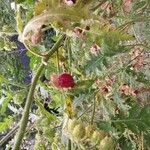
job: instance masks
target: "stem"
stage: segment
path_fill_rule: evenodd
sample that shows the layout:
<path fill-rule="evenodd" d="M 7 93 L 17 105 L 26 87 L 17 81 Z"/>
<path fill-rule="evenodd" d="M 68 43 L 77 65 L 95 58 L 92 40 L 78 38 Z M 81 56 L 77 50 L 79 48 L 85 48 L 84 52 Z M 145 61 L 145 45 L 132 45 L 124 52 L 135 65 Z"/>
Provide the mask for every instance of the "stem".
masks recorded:
<path fill-rule="evenodd" d="M 72 140 L 68 139 L 68 150 L 71 150 L 71 141 Z"/>
<path fill-rule="evenodd" d="M 21 121 L 20 127 L 18 133 L 17 138 L 16 136 L 16 140 L 14 146 L 14 150 L 19 150 L 21 144 L 25 131 L 28 121 L 29 113 L 31 105 L 33 100 L 33 96 L 36 85 L 36 84 L 41 73 L 44 67 L 44 64 L 43 63 L 41 64 L 40 65 L 34 78 L 33 79 L 29 92 L 27 98 L 23 114 Z"/>
<path fill-rule="evenodd" d="M 110 120 L 110 122 L 115 123 L 119 123 L 132 122 L 143 122 L 143 120 L 139 119 L 119 119 L 117 120 Z M 98 120 L 101 122 L 106 122 L 106 120 L 100 119 Z"/>
<path fill-rule="evenodd" d="M 124 23 L 124 24 L 121 25 L 117 27 L 118 30 L 122 30 L 126 28 L 127 26 L 132 25 L 137 22 L 144 22 L 149 20 L 149 18 L 145 16 L 139 18 L 137 18 Z"/>
<path fill-rule="evenodd" d="M 137 121 L 143 122 L 142 121 L 141 119 L 120 119 L 118 120 L 112 120 L 110 121 L 114 123 L 118 122 L 122 122 L 120 123 L 127 122 L 136 122 L 134 121 L 138 122 Z"/>
<path fill-rule="evenodd" d="M 0 145 L 2 146 L 10 137 L 14 135 L 19 127 L 19 125 L 18 125 L 12 129 L 9 133 L 0 140 Z"/>
<path fill-rule="evenodd" d="M 136 39 L 137 43 L 142 44 L 140 43 L 144 43 L 143 42 L 140 37 L 139 38 L 135 30 L 134 25 L 132 25 L 132 27 L 133 33 Z"/>
<path fill-rule="evenodd" d="M 71 48 L 69 44 L 70 44 L 70 39 L 67 43 L 68 54 L 69 66 L 70 70 L 71 69 L 72 61 L 72 53 Z M 68 42 L 69 42 L 69 43 L 68 44 Z"/>
<path fill-rule="evenodd" d="M 141 150 L 144 150 L 144 135 L 142 131 L 141 134 Z"/>
<path fill-rule="evenodd" d="M 126 64 L 124 64 L 123 69 L 125 69 L 136 59 L 144 52 L 142 50 L 139 54 L 139 55 L 132 59 Z"/>
<path fill-rule="evenodd" d="M 38 57 L 41 57 L 42 58 L 46 56 L 39 53 L 35 52 L 24 42 L 24 45 L 28 51 L 29 51 L 34 55 Z"/>
<path fill-rule="evenodd" d="M 93 105 L 89 106 L 80 116 L 79 115 L 77 119 L 81 118 L 84 114 L 91 111 L 92 110 L 90 110 Z"/>
<path fill-rule="evenodd" d="M 28 121 L 29 114 L 31 105 L 33 100 L 33 97 L 37 82 L 38 82 L 39 77 L 43 70 L 45 66 L 43 63 L 42 61 L 37 70 L 37 72 L 33 78 L 30 89 L 28 93 L 24 110 L 23 115 L 21 119 L 20 126 L 15 142 L 13 150 L 19 150 L 20 148 L 21 143 L 25 133 L 26 128 Z M 49 59 L 58 48 L 63 40 L 64 40 L 65 36 L 66 35 L 62 35 L 52 48 L 50 52 L 46 55 L 44 60 L 46 63 Z"/>
<path fill-rule="evenodd" d="M 17 35 L 19 34 L 16 32 L 0 32 L 0 36 L 6 35 L 10 36 Z"/>
<path fill-rule="evenodd" d="M 59 74 L 60 73 L 60 69 L 59 56 L 59 51 L 57 49 L 56 56 L 57 66 L 57 70 Z"/>
<path fill-rule="evenodd" d="M 93 124 L 94 120 L 95 113 L 96 103 L 96 99 L 94 97 L 93 108 L 92 116 L 91 120 L 91 124 Z"/>
<path fill-rule="evenodd" d="M 14 86 L 24 89 L 28 87 L 27 85 L 25 86 L 22 85 L 18 83 L 19 84 L 16 83 L 10 82 L 7 84 Z"/>
<path fill-rule="evenodd" d="M 102 2 L 101 2 L 91 9 L 93 11 L 94 11 L 99 8 L 102 4 L 106 2 L 106 0 L 102 0 Z"/>
<path fill-rule="evenodd" d="M 2 51 L 2 53 L 0 53 L 0 57 L 2 57 L 8 55 L 20 53 L 18 54 L 22 53 L 18 50 L 11 50 L 13 51 L 9 51 L 5 52 L 7 51 Z M 26 49 L 21 50 L 24 51 L 26 51 Z"/>

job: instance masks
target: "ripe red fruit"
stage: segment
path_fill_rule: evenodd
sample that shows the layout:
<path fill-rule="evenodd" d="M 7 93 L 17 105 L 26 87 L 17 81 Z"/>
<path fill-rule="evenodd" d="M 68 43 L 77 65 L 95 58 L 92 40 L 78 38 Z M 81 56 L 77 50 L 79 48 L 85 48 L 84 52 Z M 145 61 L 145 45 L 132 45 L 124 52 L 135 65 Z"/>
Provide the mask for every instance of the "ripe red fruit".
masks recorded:
<path fill-rule="evenodd" d="M 60 74 L 59 75 L 57 74 L 53 74 L 51 77 L 51 81 L 55 87 L 56 86 L 58 88 L 69 88 L 74 86 L 75 85 L 73 77 L 68 73 L 64 73 Z"/>

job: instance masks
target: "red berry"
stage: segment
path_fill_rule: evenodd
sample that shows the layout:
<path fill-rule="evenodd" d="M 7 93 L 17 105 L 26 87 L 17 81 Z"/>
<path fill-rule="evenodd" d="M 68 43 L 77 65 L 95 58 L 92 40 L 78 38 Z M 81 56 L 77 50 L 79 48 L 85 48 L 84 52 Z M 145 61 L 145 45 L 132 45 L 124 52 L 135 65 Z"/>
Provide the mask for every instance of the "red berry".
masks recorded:
<path fill-rule="evenodd" d="M 68 73 L 63 73 L 59 75 L 55 74 L 54 73 L 51 77 L 51 80 L 55 87 L 56 86 L 58 88 L 69 88 L 74 86 L 75 85 L 73 77 Z"/>

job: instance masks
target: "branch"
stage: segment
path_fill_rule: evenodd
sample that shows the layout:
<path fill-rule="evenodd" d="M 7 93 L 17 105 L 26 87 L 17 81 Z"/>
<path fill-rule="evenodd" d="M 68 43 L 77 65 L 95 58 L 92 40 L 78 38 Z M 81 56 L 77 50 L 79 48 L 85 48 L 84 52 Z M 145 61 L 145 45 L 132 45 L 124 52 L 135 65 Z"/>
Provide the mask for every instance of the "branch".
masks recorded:
<path fill-rule="evenodd" d="M 37 82 L 38 82 L 39 77 L 43 70 L 45 66 L 42 61 L 41 64 L 40 64 L 34 77 L 33 78 L 30 89 L 27 96 L 25 107 L 23 113 L 23 115 L 21 119 L 20 126 L 18 133 L 16 137 L 14 146 L 13 150 L 19 150 L 20 148 L 21 143 L 25 133 L 26 128 L 28 121 L 29 114 L 31 105 L 32 105 L 33 97 Z M 46 55 L 44 61 L 47 62 L 52 55 L 53 55 L 55 51 L 57 51 L 58 48 L 63 40 L 64 40 L 65 36 L 66 35 L 62 35 L 52 48 L 50 52 Z"/>
<path fill-rule="evenodd" d="M 19 128 L 19 125 L 18 125 L 12 129 L 9 133 L 0 140 L 0 144 L 1 146 L 12 136 L 16 133 L 18 128 Z"/>
<path fill-rule="evenodd" d="M 106 2 L 108 0 L 102 0 L 99 4 L 92 8 L 91 10 L 94 11 L 99 8 L 102 4 Z"/>
<path fill-rule="evenodd" d="M 91 124 L 93 124 L 95 115 L 96 103 L 96 98 L 94 96 L 94 98 L 93 101 L 94 99 L 93 106 L 93 110 L 91 120 Z"/>
<path fill-rule="evenodd" d="M 127 27 L 133 25 L 135 23 L 140 22 L 144 22 L 149 21 L 149 17 L 143 16 L 138 18 L 137 18 L 124 23 L 124 24 L 121 25 L 117 27 L 117 30 L 123 30 Z"/>
<path fill-rule="evenodd" d="M 26 42 L 24 42 L 24 45 L 29 52 L 38 57 L 41 57 L 42 58 L 46 56 L 34 51 L 30 48 Z"/>
<path fill-rule="evenodd" d="M 71 144 L 72 146 L 71 142 L 71 141 L 72 140 L 68 139 L 68 150 L 71 150 L 72 148 Z"/>

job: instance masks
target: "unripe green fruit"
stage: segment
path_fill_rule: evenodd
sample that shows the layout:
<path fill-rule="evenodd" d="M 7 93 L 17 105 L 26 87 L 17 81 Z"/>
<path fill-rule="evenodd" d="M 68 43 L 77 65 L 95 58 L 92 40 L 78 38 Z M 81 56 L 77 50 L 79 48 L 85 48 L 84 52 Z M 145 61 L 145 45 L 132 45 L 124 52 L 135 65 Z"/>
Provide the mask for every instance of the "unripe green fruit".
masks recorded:
<path fill-rule="evenodd" d="M 74 139 L 78 141 L 82 139 L 83 137 L 84 139 L 85 133 L 85 128 L 83 124 L 81 124 L 83 123 L 79 124 L 75 126 L 73 131 L 72 134 Z"/>
<path fill-rule="evenodd" d="M 115 142 L 111 137 L 107 137 L 107 136 L 102 140 L 101 141 L 99 147 L 100 150 L 115 150 Z"/>
<path fill-rule="evenodd" d="M 94 131 L 94 127 L 92 125 L 88 125 L 85 129 L 85 134 L 86 138 L 92 137 L 90 136 L 92 135 Z"/>
<path fill-rule="evenodd" d="M 73 132 L 74 127 L 80 122 L 76 119 L 69 119 L 68 123 L 67 128 L 69 132 Z"/>

